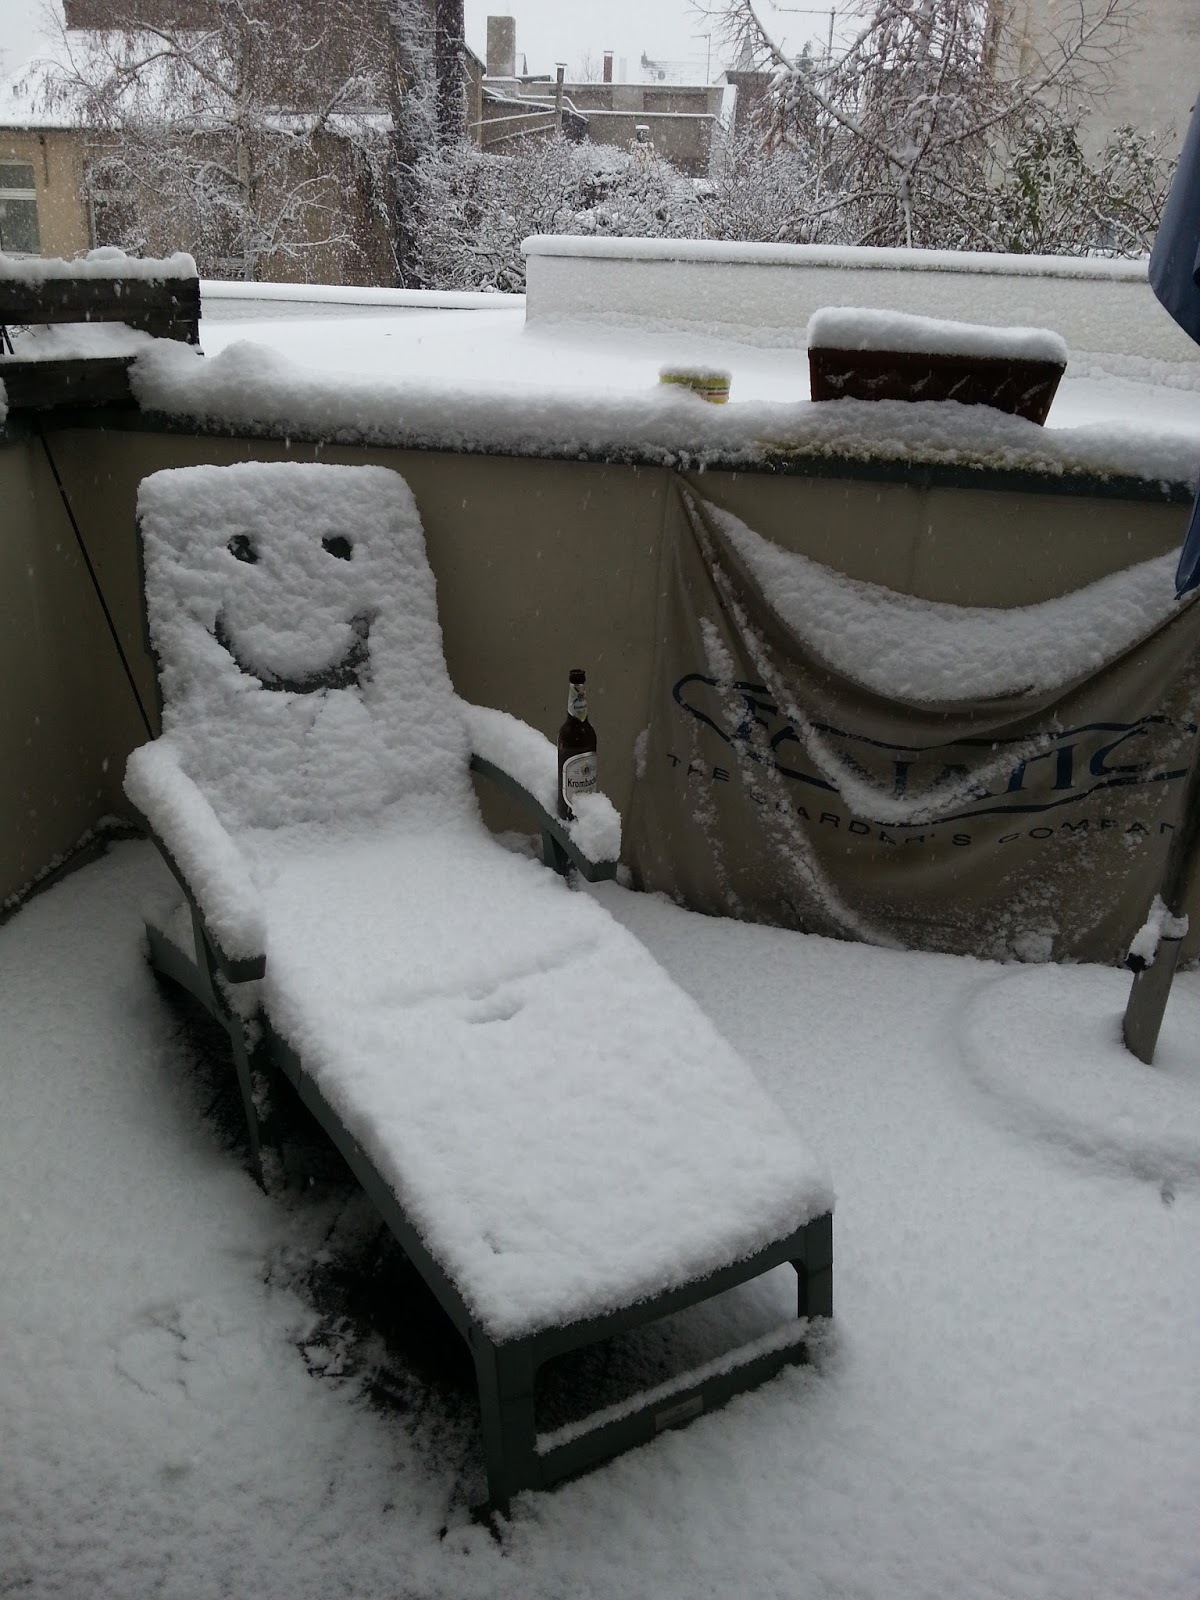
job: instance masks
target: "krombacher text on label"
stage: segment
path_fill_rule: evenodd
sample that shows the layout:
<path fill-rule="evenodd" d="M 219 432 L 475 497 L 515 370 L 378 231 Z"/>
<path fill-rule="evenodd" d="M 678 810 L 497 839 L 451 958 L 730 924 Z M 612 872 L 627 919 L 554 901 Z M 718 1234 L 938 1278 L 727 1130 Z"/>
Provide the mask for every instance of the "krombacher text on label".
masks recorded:
<path fill-rule="evenodd" d="M 568 714 L 558 736 L 558 809 L 560 817 L 567 820 L 573 819 L 572 800 L 597 790 L 597 736 L 588 718 L 584 670 L 576 668 L 569 673 Z"/>

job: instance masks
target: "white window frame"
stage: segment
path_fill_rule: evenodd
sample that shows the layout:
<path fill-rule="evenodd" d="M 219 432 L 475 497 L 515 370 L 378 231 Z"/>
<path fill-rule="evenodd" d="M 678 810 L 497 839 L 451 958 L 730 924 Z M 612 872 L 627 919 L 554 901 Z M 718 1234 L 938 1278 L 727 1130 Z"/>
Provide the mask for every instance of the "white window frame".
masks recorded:
<path fill-rule="evenodd" d="M 0 157 L 0 168 L 25 168 L 29 174 L 29 187 L 0 186 L 0 202 L 11 201 L 31 203 L 33 207 L 34 226 L 37 235 L 38 247 L 34 251 L 10 249 L 0 238 L 0 247 L 8 254 L 16 256 L 35 257 L 41 254 L 40 221 L 36 183 L 33 164 L 18 157 Z"/>

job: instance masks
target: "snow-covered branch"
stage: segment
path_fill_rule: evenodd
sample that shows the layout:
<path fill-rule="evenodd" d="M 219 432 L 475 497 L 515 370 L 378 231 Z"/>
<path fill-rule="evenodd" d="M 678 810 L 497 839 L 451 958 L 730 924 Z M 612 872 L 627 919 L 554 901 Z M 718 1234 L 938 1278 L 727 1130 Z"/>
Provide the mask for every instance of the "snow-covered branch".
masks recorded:
<path fill-rule="evenodd" d="M 1005 172 L 1012 150 L 1052 144 L 1059 130 L 1074 136 L 1079 107 L 1104 88 L 1120 55 L 1137 0 L 1068 0 L 1018 32 L 1015 13 L 982 0 L 851 0 L 861 25 L 827 54 L 791 56 L 765 21 L 760 0 L 712 0 L 703 8 L 720 21 L 725 37 L 741 40 L 752 59 L 770 73 L 769 138 L 813 151 L 824 189 L 842 199 L 842 211 L 825 237 L 935 246 L 1000 247 L 1011 232 L 1016 193 Z M 1072 215 L 1073 246 L 1084 222 L 1094 231 L 1087 248 L 1120 249 L 1143 236 L 1141 226 L 1097 224 L 1107 207 L 1094 199 L 1104 186 L 1101 168 L 1088 176 L 1093 198 Z M 1155 174 L 1148 189 L 1153 198 L 1163 187 Z"/>
<path fill-rule="evenodd" d="M 400 49 L 406 16 L 425 16 L 424 0 L 404 0 L 385 9 L 374 0 L 220 0 L 215 21 L 196 28 L 162 18 L 128 27 L 129 7 L 113 2 L 111 29 L 80 35 L 62 28 L 57 69 L 45 80 L 43 98 L 90 131 L 89 190 L 98 242 L 138 248 L 187 245 L 204 272 L 260 277 L 273 260 L 324 260 L 323 270 L 345 276 L 366 247 L 388 237 L 378 226 L 382 213 L 394 228 L 395 208 L 380 204 L 381 196 L 398 189 L 396 129 L 403 120 L 411 138 L 422 124 L 405 102 L 421 99 L 415 52 Z"/>

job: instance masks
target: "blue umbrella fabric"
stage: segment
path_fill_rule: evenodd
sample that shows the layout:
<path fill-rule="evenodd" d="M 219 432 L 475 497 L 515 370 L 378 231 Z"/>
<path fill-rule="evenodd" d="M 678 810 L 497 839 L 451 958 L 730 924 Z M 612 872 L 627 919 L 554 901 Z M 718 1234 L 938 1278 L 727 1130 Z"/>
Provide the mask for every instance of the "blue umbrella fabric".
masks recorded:
<path fill-rule="evenodd" d="M 1196 342 L 1200 344 L 1200 98 L 1195 106 L 1150 259 L 1149 276 L 1154 293 L 1178 325 Z M 1176 572 L 1176 590 L 1179 597 L 1200 585 L 1200 494 L 1197 494 Z"/>

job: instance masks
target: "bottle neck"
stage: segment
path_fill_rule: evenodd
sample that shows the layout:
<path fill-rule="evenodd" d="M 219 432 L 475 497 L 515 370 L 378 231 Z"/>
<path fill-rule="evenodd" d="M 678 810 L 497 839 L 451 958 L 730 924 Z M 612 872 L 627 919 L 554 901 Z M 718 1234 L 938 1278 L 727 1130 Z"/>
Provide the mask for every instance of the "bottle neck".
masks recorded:
<path fill-rule="evenodd" d="M 581 722 L 587 719 L 588 713 L 585 687 L 573 683 L 569 685 L 567 711 L 569 716 L 575 717 Z"/>

